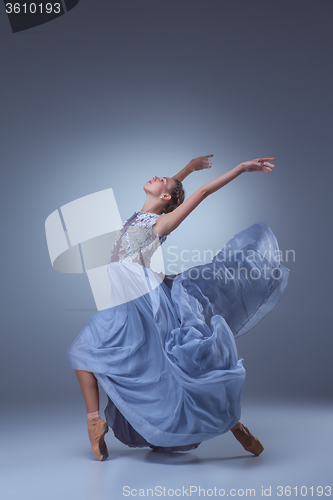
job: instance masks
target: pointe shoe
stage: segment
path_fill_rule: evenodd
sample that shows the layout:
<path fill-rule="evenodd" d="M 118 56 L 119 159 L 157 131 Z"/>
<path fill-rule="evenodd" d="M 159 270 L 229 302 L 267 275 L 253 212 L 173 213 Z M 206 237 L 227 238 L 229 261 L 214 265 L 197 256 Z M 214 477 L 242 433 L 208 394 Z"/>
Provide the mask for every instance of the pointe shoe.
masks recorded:
<path fill-rule="evenodd" d="M 88 428 L 88 433 L 91 444 L 92 451 L 100 461 L 105 461 L 108 457 L 108 452 L 106 444 L 104 440 L 104 436 L 108 431 L 108 424 L 103 420 L 99 417 L 91 419 L 87 424 Z"/>
<path fill-rule="evenodd" d="M 242 445 L 245 450 L 250 452 L 257 456 L 261 454 L 264 449 L 263 445 L 261 443 L 258 438 L 254 437 L 249 430 L 249 429 L 239 422 L 235 426 L 230 429 L 235 437 Z"/>

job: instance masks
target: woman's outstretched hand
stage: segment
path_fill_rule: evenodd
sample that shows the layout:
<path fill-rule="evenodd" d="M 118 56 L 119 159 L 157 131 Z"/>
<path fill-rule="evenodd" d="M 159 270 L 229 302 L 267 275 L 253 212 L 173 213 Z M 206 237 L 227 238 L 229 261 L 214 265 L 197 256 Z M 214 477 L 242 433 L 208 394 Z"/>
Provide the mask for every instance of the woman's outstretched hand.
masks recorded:
<path fill-rule="evenodd" d="M 187 165 L 174 176 L 173 177 L 181 182 L 192 172 L 211 167 L 211 164 L 209 158 L 213 156 L 212 154 L 210 155 L 201 156 L 191 160 Z"/>
<path fill-rule="evenodd" d="M 209 158 L 213 156 L 212 154 L 208 155 L 202 156 L 192 159 L 189 163 L 188 165 L 193 173 L 193 171 L 198 171 L 202 169 L 211 168 L 211 163 L 209 159 Z"/>
<path fill-rule="evenodd" d="M 271 163 L 268 162 L 268 160 L 276 160 L 276 158 L 258 158 L 251 161 L 243 162 L 241 163 L 242 169 L 243 172 L 247 172 L 260 171 L 268 173 L 272 172 L 272 169 L 276 167 Z"/>

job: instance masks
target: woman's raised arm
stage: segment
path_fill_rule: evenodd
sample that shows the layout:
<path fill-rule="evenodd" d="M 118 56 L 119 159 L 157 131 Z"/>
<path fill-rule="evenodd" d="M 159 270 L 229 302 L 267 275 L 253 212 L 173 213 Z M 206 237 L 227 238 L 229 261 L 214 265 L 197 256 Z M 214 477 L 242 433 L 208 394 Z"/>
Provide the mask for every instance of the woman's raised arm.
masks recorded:
<path fill-rule="evenodd" d="M 277 158 L 258 158 L 253 160 L 241 163 L 229 171 L 215 179 L 209 182 L 202 187 L 206 194 L 206 196 L 218 190 L 242 173 L 246 172 L 261 171 L 267 173 L 271 172 L 274 167 L 276 166 L 268 162 L 268 160 L 274 160 Z"/>
<path fill-rule="evenodd" d="M 181 182 L 192 172 L 211 167 L 211 162 L 210 164 L 209 158 L 213 156 L 212 153 L 211 155 L 207 155 L 198 157 L 193 159 L 180 171 L 174 176 L 172 177 L 177 179 Z"/>
<path fill-rule="evenodd" d="M 155 234 L 160 235 L 167 235 L 177 228 L 184 219 L 209 195 L 221 188 L 244 172 L 260 171 L 268 173 L 276 166 L 268 162 L 268 160 L 274 160 L 277 158 L 259 158 L 254 160 L 242 163 L 215 179 L 205 184 L 189 197 L 180 205 L 176 209 L 169 213 L 161 215 L 153 226 Z"/>

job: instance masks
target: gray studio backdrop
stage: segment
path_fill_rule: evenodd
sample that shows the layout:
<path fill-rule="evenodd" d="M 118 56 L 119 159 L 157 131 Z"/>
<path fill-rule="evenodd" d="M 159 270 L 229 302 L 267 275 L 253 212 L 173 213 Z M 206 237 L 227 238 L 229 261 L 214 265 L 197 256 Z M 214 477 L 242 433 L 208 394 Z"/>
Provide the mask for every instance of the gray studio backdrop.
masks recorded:
<path fill-rule="evenodd" d="M 195 156 L 213 154 L 211 169 L 195 173 L 184 181 L 186 196 L 239 163 L 261 156 L 276 156 L 276 169 L 270 174 L 247 172 L 202 202 L 162 245 L 167 274 L 211 260 L 204 250 L 216 252 L 236 233 L 261 220 L 273 229 L 285 259 L 287 250 L 295 250 L 283 264 L 291 270 L 288 287 L 281 301 L 258 326 L 236 342 L 247 372 L 244 397 L 332 398 L 332 274 L 331 270 L 332 224 L 330 217 L 332 182 L 331 128 L 332 116 L 332 52 L 331 7 L 328 1 L 287 1 L 132 1 L 82 0 L 72 11 L 56 20 L 33 29 L 13 34 L 3 10 L 0 15 L 1 57 L 1 202 L 2 210 L 1 251 L 1 394 L 5 401 L 82 397 L 74 373 L 70 367 L 66 350 L 96 310 L 86 274 L 60 274 L 52 269 L 46 243 L 44 224 L 50 213 L 72 200 L 112 187 L 123 222 L 144 204 L 143 185 L 154 175 L 172 176 Z M 187 261 L 174 258 L 183 251 Z M 193 260 L 194 250 L 201 260 Z"/>

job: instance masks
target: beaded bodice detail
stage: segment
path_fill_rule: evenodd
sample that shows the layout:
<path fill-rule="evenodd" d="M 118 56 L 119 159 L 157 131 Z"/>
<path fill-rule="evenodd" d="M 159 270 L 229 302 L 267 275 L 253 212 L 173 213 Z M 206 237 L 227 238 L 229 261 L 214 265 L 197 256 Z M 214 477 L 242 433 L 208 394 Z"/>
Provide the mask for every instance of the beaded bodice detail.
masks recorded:
<path fill-rule="evenodd" d="M 137 262 L 146 267 L 150 267 L 150 261 L 153 254 L 159 246 L 166 240 L 167 236 L 157 236 L 154 232 L 152 227 L 160 215 L 152 213 L 139 211 L 134 213 L 130 218 L 125 221 L 122 227 L 116 234 L 111 251 L 111 262 Z"/>

